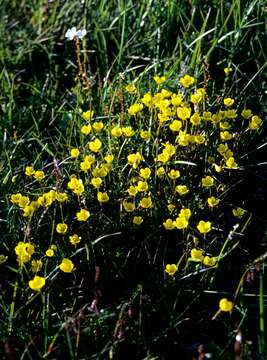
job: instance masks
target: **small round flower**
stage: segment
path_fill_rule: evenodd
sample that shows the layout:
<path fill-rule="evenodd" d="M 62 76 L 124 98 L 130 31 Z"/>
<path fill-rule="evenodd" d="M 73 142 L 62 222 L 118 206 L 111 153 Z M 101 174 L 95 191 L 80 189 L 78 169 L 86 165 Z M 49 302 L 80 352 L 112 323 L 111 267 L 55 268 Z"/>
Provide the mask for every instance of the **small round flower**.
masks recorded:
<path fill-rule="evenodd" d="M 159 85 L 160 85 L 166 81 L 166 77 L 164 76 L 155 75 L 153 78 L 158 86 Z"/>
<path fill-rule="evenodd" d="M 177 272 L 178 268 L 176 264 L 167 264 L 165 270 L 165 271 L 168 275 L 172 276 Z"/>
<path fill-rule="evenodd" d="M 163 225 L 166 230 L 173 230 L 175 227 L 175 222 L 171 219 L 167 219 L 164 223 L 163 221 Z"/>
<path fill-rule="evenodd" d="M 151 135 L 151 133 L 149 131 L 143 130 L 140 132 L 140 137 L 144 140 L 146 141 L 150 139 Z"/>
<path fill-rule="evenodd" d="M 28 176 L 33 176 L 35 172 L 34 168 L 31 166 L 27 166 L 25 170 L 25 174 Z"/>
<path fill-rule="evenodd" d="M 183 195 L 187 194 L 189 191 L 189 190 L 186 185 L 178 185 L 175 187 L 175 191 L 179 193 L 178 194 L 182 196 Z"/>
<path fill-rule="evenodd" d="M 85 121 L 89 121 L 92 120 L 92 119 L 94 115 L 94 110 L 89 110 L 85 112 L 83 112 L 82 116 Z"/>
<path fill-rule="evenodd" d="M 43 265 L 42 260 L 32 260 L 31 264 L 31 268 L 33 272 L 37 272 L 41 270 Z"/>
<path fill-rule="evenodd" d="M 73 268 L 74 268 L 74 264 L 73 263 L 70 259 L 64 258 L 59 266 L 60 270 L 61 270 L 66 273 L 68 273 L 72 272 Z"/>
<path fill-rule="evenodd" d="M 45 284 L 45 279 L 46 278 L 35 275 L 33 279 L 29 281 L 29 286 L 32 290 L 36 291 L 40 291 L 41 289 Z"/>
<path fill-rule="evenodd" d="M 202 179 L 202 186 L 206 187 L 210 187 L 214 185 L 214 180 L 211 176 L 207 176 L 203 178 Z"/>
<path fill-rule="evenodd" d="M 86 125 L 83 125 L 81 129 L 81 134 L 82 132 L 85 136 L 86 135 L 90 134 L 92 128 L 90 124 Z"/>
<path fill-rule="evenodd" d="M 91 183 L 96 189 L 100 188 L 101 185 L 103 181 L 100 177 L 95 177 L 97 178 L 93 178 L 91 179 Z"/>
<path fill-rule="evenodd" d="M 203 260 L 203 264 L 206 266 L 211 267 L 215 265 L 216 263 L 216 259 L 215 257 L 205 256 Z"/>
<path fill-rule="evenodd" d="M 229 107 L 233 105 L 234 103 L 234 99 L 230 98 L 225 98 L 223 101 L 225 106 Z"/>
<path fill-rule="evenodd" d="M 153 205 L 151 198 L 152 197 L 145 197 L 141 199 L 140 204 L 141 207 L 147 209 L 152 207 Z"/>
<path fill-rule="evenodd" d="M 124 208 L 126 212 L 133 212 L 135 209 L 135 204 L 130 202 L 127 202 L 125 199 L 123 202 L 123 208 Z"/>
<path fill-rule="evenodd" d="M 80 237 L 76 234 L 69 236 L 70 243 L 73 245 L 78 245 L 76 244 L 80 243 L 81 239 L 81 237 Z"/>
<path fill-rule="evenodd" d="M 63 223 L 59 223 L 58 225 L 57 223 L 56 229 L 57 233 L 61 234 L 65 234 L 67 232 L 68 226 L 67 224 Z"/>
<path fill-rule="evenodd" d="M 178 170 L 172 169 L 168 174 L 169 177 L 173 180 L 174 180 L 180 177 L 180 171 Z"/>
<path fill-rule="evenodd" d="M 54 250 L 50 248 L 47 250 L 46 249 L 45 255 L 48 257 L 53 257 L 54 255 Z"/>
<path fill-rule="evenodd" d="M 40 181 L 44 179 L 45 177 L 45 175 L 43 171 L 41 170 L 37 170 L 36 172 L 35 170 L 34 177 L 37 181 Z"/>
<path fill-rule="evenodd" d="M 188 75 L 186 75 L 180 79 L 180 82 L 183 87 L 187 88 L 194 84 L 195 80 L 194 78 Z"/>
<path fill-rule="evenodd" d="M 28 204 L 29 206 L 30 201 L 29 197 L 25 196 L 21 196 L 18 202 L 18 204 L 20 208 L 25 208 Z"/>
<path fill-rule="evenodd" d="M 100 203 L 104 203 L 109 201 L 109 197 L 107 193 L 105 192 L 98 192 L 97 194 L 97 198 Z"/>
<path fill-rule="evenodd" d="M 17 194 L 12 194 L 11 197 L 11 202 L 14 204 L 19 204 L 19 202 L 22 196 L 20 193 L 15 193 Z"/>
<path fill-rule="evenodd" d="M 79 221 L 86 221 L 90 216 L 90 212 L 84 209 L 81 209 L 80 211 L 76 213 L 77 219 Z"/>
<path fill-rule="evenodd" d="M 200 233 L 205 234 L 211 231 L 212 227 L 211 221 L 210 223 L 209 221 L 206 222 L 202 220 L 201 220 L 197 226 L 197 230 L 198 229 Z"/>
<path fill-rule="evenodd" d="M 230 74 L 233 70 L 231 67 L 226 67 L 225 69 L 224 67 L 224 72 L 226 76 L 229 76 Z"/>
<path fill-rule="evenodd" d="M 220 310 L 224 312 L 230 312 L 232 311 L 234 307 L 234 303 L 225 298 L 224 298 L 220 300 L 219 305 Z"/>
<path fill-rule="evenodd" d="M 95 122 L 93 125 L 93 129 L 97 132 L 101 132 L 104 127 L 104 126 L 103 122 Z"/>
<path fill-rule="evenodd" d="M 134 216 L 133 221 L 134 224 L 137 225 L 141 225 L 143 221 L 143 218 L 140 216 Z"/>
<path fill-rule="evenodd" d="M 131 94 L 135 92 L 136 92 L 136 86 L 133 84 L 127 84 L 125 87 L 126 92 L 130 93 Z"/>
<path fill-rule="evenodd" d="M 245 210 L 239 207 L 237 208 L 232 210 L 233 215 L 238 218 L 242 218 L 245 212 Z"/>
<path fill-rule="evenodd" d="M 102 147 L 102 143 L 99 139 L 95 139 L 94 141 L 89 142 L 89 144 L 88 145 L 90 150 L 96 153 L 100 151 Z"/>
<path fill-rule="evenodd" d="M 71 150 L 71 154 L 70 152 L 72 158 L 77 158 L 79 156 L 80 152 L 78 148 L 75 148 Z"/>
<path fill-rule="evenodd" d="M 218 205 L 220 201 L 221 200 L 217 199 L 213 196 L 211 197 L 209 197 L 207 201 L 209 206 L 210 207 L 212 208 Z"/>
<path fill-rule="evenodd" d="M 200 249 L 193 248 L 190 253 L 191 257 L 192 260 L 195 261 L 202 262 L 204 257 L 203 252 L 203 251 L 204 250 Z"/>
<path fill-rule="evenodd" d="M 148 180 L 151 174 L 151 170 L 147 167 L 148 168 L 141 168 L 139 174 L 140 176 L 147 180 L 147 178 Z"/>

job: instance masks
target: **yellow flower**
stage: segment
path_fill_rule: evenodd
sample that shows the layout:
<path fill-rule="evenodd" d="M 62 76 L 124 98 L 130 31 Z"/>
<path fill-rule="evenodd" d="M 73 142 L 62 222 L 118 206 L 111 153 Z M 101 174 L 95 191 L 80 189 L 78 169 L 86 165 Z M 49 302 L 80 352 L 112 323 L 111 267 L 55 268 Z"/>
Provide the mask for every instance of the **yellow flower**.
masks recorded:
<path fill-rule="evenodd" d="M 253 115 L 249 123 L 249 129 L 252 130 L 257 130 L 260 126 L 262 122 L 263 121 L 259 118 L 261 117 L 259 117 L 255 115 L 254 117 Z"/>
<path fill-rule="evenodd" d="M 153 105 L 152 100 L 152 95 L 149 93 L 145 93 L 143 97 L 144 98 L 141 98 L 142 103 L 146 106 L 149 107 L 151 107 Z"/>
<path fill-rule="evenodd" d="M 210 187 L 214 185 L 214 180 L 211 176 L 207 176 L 203 178 L 202 179 L 202 186 L 206 187 Z"/>
<path fill-rule="evenodd" d="M 96 177 L 98 178 L 93 178 L 91 179 L 91 183 L 96 189 L 100 188 L 101 185 L 103 181 L 102 180 L 100 177 Z"/>
<path fill-rule="evenodd" d="M 128 127 L 123 127 L 122 130 L 124 136 L 129 138 L 133 136 L 135 133 L 131 126 L 126 126 Z"/>
<path fill-rule="evenodd" d="M 17 194 L 12 194 L 11 197 L 11 202 L 14 204 L 19 204 L 19 202 L 22 196 L 20 193 L 15 193 Z"/>
<path fill-rule="evenodd" d="M 57 233 L 61 234 L 65 234 L 67 232 L 68 226 L 67 224 L 63 223 L 58 223 L 56 227 L 56 229 Z"/>
<path fill-rule="evenodd" d="M 72 176 L 70 182 L 69 181 L 67 187 L 73 191 L 73 192 L 79 196 L 84 192 L 84 186 L 82 180 L 83 179 L 77 179 L 76 176 Z"/>
<path fill-rule="evenodd" d="M 228 168 L 235 169 L 238 167 L 237 163 L 235 161 L 234 157 L 229 157 L 227 161 L 226 160 L 226 165 Z"/>
<path fill-rule="evenodd" d="M 205 234 L 211 231 L 212 227 L 212 226 L 211 222 L 208 221 L 206 222 L 202 220 L 200 221 L 199 222 L 197 226 L 197 230 L 198 229 L 200 233 Z"/>
<path fill-rule="evenodd" d="M 167 264 L 165 270 L 165 271 L 168 275 L 172 276 L 176 273 L 178 269 L 177 265 L 173 264 Z"/>
<path fill-rule="evenodd" d="M 42 196 L 38 197 L 37 201 L 39 205 L 41 205 L 43 207 L 49 207 L 53 202 L 53 195 L 52 197 L 51 193 L 44 193 Z"/>
<path fill-rule="evenodd" d="M 215 257 L 205 256 L 203 260 L 203 264 L 206 266 L 209 266 L 210 267 L 215 265 L 216 263 L 216 259 Z"/>
<path fill-rule="evenodd" d="M 226 67 L 225 69 L 224 67 L 224 72 L 226 76 L 229 76 L 230 74 L 233 70 L 231 67 Z"/>
<path fill-rule="evenodd" d="M 82 116 L 84 120 L 88 121 L 92 120 L 92 119 L 94 115 L 94 111 L 93 110 L 89 110 L 85 112 L 83 112 Z"/>
<path fill-rule="evenodd" d="M 196 125 L 200 125 L 201 121 L 201 117 L 200 117 L 199 113 L 195 112 L 197 113 L 195 113 L 190 117 L 190 121 L 193 125 L 198 126 Z"/>
<path fill-rule="evenodd" d="M 43 286 L 44 286 L 46 281 L 44 277 L 42 277 L 35 275 L 33 279 L 29 281 L 29 286 L 32 290 L 36 291 L 40 291 Z"/>
<path fill-rule="evenodd" d="M 136 91 L 136 86 L 133 84 L 127 84 L 125 87 L 126 92 L 131 93 L 137 92 Z"/>
<path fill-rule="evenodd" d="M 63 192 L 57 192 L 56 195 L 56 200 L 61 203 L 68 201 L 68 194 Z"/>
<path fill-rule="evenodd" d="M 179 229 L 184 229 L 188 227 L 188 219 L 185 217 L 179 215 L 174 222 L 173 222 L 176 228 Z"/>
<path fill-rule="evenodd" d="M 90 134 L 92 128 L 90 124 L 86 125 L 83 125 L 81 129 L 81 134 L 82 132 L 85 136 L 86 135 Z"/>
<path fill-rule="evenodd" d="M 241 113 L 241 116 L 246 119 L 249 119 L 253 115 L 251 110 L 249 109 L 243 109 Z"/>
<path fill-rule="evenodd" d="M 164 223 L 163 221 L 163 225 L 166 230 L 173 230 L 175 227 L 175 222 L 171 219 L 167 219 Z"/>
<path fill-rule="evenodd" d="M 34 175 L 35 171 L 33 167 L 31 166 L 27 166 L 25 170 L 25 174 L 28 176 L 30 176 Z"/>
<path fill-rule="evenodd" d="M 245 213 L 245 210 L 239 207 L 237 208 L 232 210 L 233 215 L 238 218 L 242 218 Z"/>
<path fill-rule="evenodd" d="M 138 192 L 138 190 L 135 186 L 131 185 L 127 190 L 127 191 L 129 195 L 135 197 Z"/>
<path fill-rule="evenodd" d="M 136 103 L 132 105 L 131 105 L 128 110 L 128 113 L 133 116 L 135 115 L 143 109 L 143 104 Z"/>
<path fill-rule="evenodd" d="M 88 143 L 89 149 L 92 151 L 97 153 L 98 152 L 99 152 L 102 147 L 102 142 L 98 139 L 96 138 L 95 140 Z"/>
<path fill-rule="evenodd" d="M 171 103 L 175 106 L 180 106 L 182 104 L 183 100 L 182 94 L 178 93 L 180 94 L 173 94 L 171 98 Z"/>
<path fill-rule="evenodd" d="M 147 209 L 152 207 L 153 206 L 152 202 L 151 197 L 145 197 L 141 199 L 140 204 L 141 207 Z"/>
<path fill-rule="evenodd" d="M 180 82 L 183 87 L 187 88 L 194 84 L 195 80 L 194 78 L 188 75 L 186 75 L 180 79 Z"/>
<path fill-rule="evenodd" d="M 108 156 L 107 154 L 104 158 L 107 163 L 110 164 L 112 163 L 114 159 L 114 155 L 110 154 Z"/>
<path fill-rule="evenodd" d="M 151 174 L 151 170 L 147 167 L 148 168 L 141 168 L 139 172 L 139 174 L 142 178 L 146 179 L 150 179 L 149 178 Z"/>
<path fill-rule="evenodd" d="M 117 138 L 121 137 L 123 133 L 121 128 L 117 126 L 113 127 L 111 130 L 111 134 L 113 137 L 117 137 Z"/>
<path fill-rule="evenodd" d="M 218 205 L 220 201 L 221 200 L 217 199 L 213 196 L 211 197 L 209 197 L 207 201 L 208 201 L 209 208 L 210 207 L 212 208 Z"/>
<path fill-rule="evenodd" d="M 177 132 L 180 131 L 181 127 L 182 129 L 182 122 L 178 120 L 173 120 L 172 123 L 170 123 L 169 127 L 171 131 Z"/>
<path fill-rule="evenodd" d="M 230 98 L 225 98 L 223 101 L 225 106 L 229 107 L 233 105 L 234 103 L 234 99 Z"/>
<path fill-rule="evenodd" d="M 177 110 L 177 114 L 178 118 L 182 119 L 180 120 L 185 120 L 190 118 L 191 112 L 191 108 L 187 107 L 178 107 Z"/>
<path fill-rule="evenodd" d="M 33 272 L 37 272 L 41 270 L 43 265 L 42 260 L 32 260 L 31 264 L 31 268 Z"/>
<path fill-rule="evenodd" d="M 46 250 L 45 255 L 48 257 L 53 257 L 54 255 L 54 250 L 51 248 L 50 248 Z"/>
<path fill-rule="evenodd" d="M 132 165 L 135 169 L 137 168 L 141 160 L 143 160 L 143 159 L 142 155 L 138 152 L 137 153 L 133 153 L 128 155 L 127 157 L 128 163 Z"/>
<path fill-rule="evenodd" d="M 220 310 L 224 312 L 230 312 L 232 311 L 234 307 L 234 303 L 225 298 L 224 298 L 220 300 L 219 305 Z"/>
<path fill-rule="evenodd" d="M 109 201 L 109 197 L 107 193 L 105 192 L 98 192 L 97 194 L 97 198 L 100 203 L 104 203 Z"/>
<path fill-rule="evenodd" d="M 18 204 L 20 208 L 25 208 L 28 204 L 29 206 L 30 200 L 27 196 L 21 196 L 19 199 Z"/>
<path fill-rule="evenodd" d="M 136 188 L 139 192 L 144 192 L 148 190 L 149 189 L 148 184 L 146 181 L 138 181 Z"/>
<path fill-rule="evenodd" d="M 71 245 L 78 245 L 76 244 L 80 243 L 81 239 L 81 237 L 80 237 L 76 234 L 69 236 L 69 238 Z"/>
<path fill-rule="evenodd" d="M 159 85 L 160 85 L 166 81 L 166 77 L 164 76 L 155 75 L 153 78 L 158 86 Z"/>
<path fill-rule="evenodd" d="M 23 210 L 24 213 L 23 214 L 24 217 L 32 217 L 35 211 L 34 207 L 33 207 L 30 205 L 29 205 L 23 208 Z"/>
<path fill-rule="evenodd" d="M 194 104 L 198 104 L 202 99 L 202 97 L 200 93 L 193 93 L 195 94 L 191 94 L 190 99 L 190 101 Z"/>
<path fill-rule="evenodd" d="M 179 195 L 184 195 L 188 193 L 189 191 L 189 190 L 186 185 L 178 185 L 175 187 L 175 191 L 179 193 Z"/>
<path fill-rule="evenodd" d="M 221 131 L 220 134 L 221 140 L 226 141 L 230 140 L 234 137 L 233 136 L 229 131 Z"/>
<path fill-rule="evenodd" d="M 59 266 L 60 270 L 61 270 L 66 273 L 68 273 L 72 272 L 73 268 L 74 268 L 74 264 L 73 263 L 70 259 L 64 258 Z"/>
<path fill-rule="evenodd" d="M 208 111 L 209 112 L 205 111 L 204 111 L 202 115 L 203 115 L 203 119 L 206 121 L 208 121 L 212 120 L 212 113 Z"/>
<path fill-rule="evenodd" d="M 237 117 L 238 115 L 236 110 L 234 109 L 230 109 L 225 112 L 225 117 L 229 119 L 233 119 Z"/>
<path fill-rule="evenodd" d="M 77 158 L 79 156 L 80 152 L 78 148 L 75 148 L 71 150 L 70 154 L 72 158 Z"/>
<path fill-rule="evenodd" d="M 76 213 L 77 219 L 79 221 L 86 221 L 90 216 L 90 212 L 84 209 L 81 209 L 80 211 Z"/>
<path fill-rule="evenodd" d="M 134 224 L 137 225 L 141 225 L 143 221 L 143 218 L 140 216 L 134 216 L 133 221 Z"/>
<path fill-rule="evenodd" d="M 172 169 L 168 174 L 169 177 L 173 180 L 174 180 L 180 177 L 180 171 L 178 170 Z"/>
<path fill-rule="evenodd" d="M 175 210 L 176 206 L 173 204 L 168 204 L 167 207 L 170 213 L 171 213 Z"/>
<path fill-rule="evenodd" d="M 162 166 L 158 168 L 156 173 L 158 177 L 163 177 L 165 174 L 165 170 L 163 166 Z"/>
<path fill-rule="evenodd" d="M 104 126 L 103 122 L 95 122 L 93 125 L 94 130 L 97 132 L 101 132 L 104 127 Z"/>
<path fill-rule="evenodd" d="M 190 220 L 189 219 L 191 216 L 191 210 L 188 208 L 184 208 L 180 210 L 179 217 L 185 218 L 186 220 Z"/>
<path fill-rule="evenodd" d="M 45 177 L 45 175 L 43 171 L 39 170 L 37 170 L 36 172 L 35 170 L 34 177 L 37 181 L 40 181 L 44 179 Z"/>
<path fill-rule="evenodd" d="M 204 250 L 200 249 L 193 248 L 190 253 L 191 257 L 191 258 L 193 261 L 197 261 L 202 262 L 204 257 L 203 252 L 203 251 Z"/>
<path fill-rule="evenodd" d="M 143 130 L 140 132 L 140 137 L 144 140 L 146 141 L 150 139 L 151 135 L 151 133 L 149 131 Z"/>
<path fill-rule="evenodd" d="M 15 248 L 15 252 L 17 256 L 17 260 L 19 264 L 19 265 L 23 265 L 25 263 L 30 261 L 31 257 L 34 252 L 34 245 L 30 244 L 32 243 L 27 243 L 19 242 Z"/>
<path fill-rule="evenodd" d="M 123 206 L 126 212 L 133 212 L 135 209 L 135 204 L 131 202 L 127 202 L 125 199 L 123 202 Z"/>

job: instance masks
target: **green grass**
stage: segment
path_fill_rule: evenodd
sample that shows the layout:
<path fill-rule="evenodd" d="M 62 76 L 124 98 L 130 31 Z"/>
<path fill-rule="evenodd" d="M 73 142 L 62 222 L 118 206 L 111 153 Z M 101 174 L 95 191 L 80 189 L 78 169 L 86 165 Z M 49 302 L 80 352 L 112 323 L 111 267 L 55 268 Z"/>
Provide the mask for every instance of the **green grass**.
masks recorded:
<path fill-rule="evenodd" d="M 266 210 L 266 104 L 267 63 L 266 42 L 266 3 L 262 0 L 214 0 L 162 1 L 156 0 L 82 1 L 0 0 L 0 118 L 1 142 L 0 179 L 1 203 L 0 224 L 1 228 L 0 253 L 9 258 L 0 267 L 0 350 L 1 358 L 8 359 L 14 355 L 23 359 L 53 358 L 88 359 L 123 359 L 132 355 L 136 359 L 167 359 L 178 356 L 191 359 L 199 344 L 204 344 L 216 359 L 233 359 L 235 332 L 239 327 L 243 336 L 241 351 L 245 360 L 250 350 L 263 359 L 266 348 L 266 255 Z M 29 267 L 18 267 L 14 248 L 18 242 L 29 239 L 44 251 L 56 239 L 55 224 L 69 219 L 77 204 L 73 198 L 67 208 L 42 211 L 32 223 L 28 223 L 10 202 L 11 193 L 20 192 L 35 198 L 56 185 L 65 189 L 70 175 L 78 171 L 78 165 L 69 158 L 69 150 L 74 147 L 85 148 L 85 140 L 79 129 L 83 124 L 81 112 L 92 108 L 109 129 L 116 123 L 126 126 L 133 123 L 127 112 L 129 106 L 147 91 L 155 91 L 154 74 L 164 74 L 168 79 L 168 88 L 177 92 L 179 78 L 186 73 L 195 76 L 209 94 L 206 107 L 214 112 L 223 97 L 235 97 L 238 113 L 245 106 L 261 117 L 264 123 L 257 132 L 244 131 L 237 127 L 234 149 L 240 169 L 216 178 L 223 187 L 221 194 L 224 205 L 213 218 L 219 229 L 207 246 L 207 251 L 220 257 L 215 268 L 200 267 L 187 260 L 194 241 L 190 233 L 182 242 L 182 237 L 162 229 L 162 216 L 166 214 L 160 202 L 168 192 L 168 181 L 158 189 L 158 207 L 142 230 L 133 229 L 122 209 L 123 189 L 131 174 L 125 163 L 126 154 L 142 147 L 137 140 L 115 142 L 108 130 L 104 150 L 116 152 L 115 173 L 109 179 L 115 201 L 101 212 L 88 194 L 89 208 L 98 213 L 92 225 L 80 228 L 85 244 L 71 251 L 65 243 L 59 246 L 59 258 L 71 256 L 76 266 L 76 271 L 65 276 L 47 260 L 43 272 L 48 285 L 41 293 L 28 292 L 27 283 L 32 276 Z M 208 156 L 216 158 L 215 147 L 181 154 L 173 165 L 183 169 L 190 184 L 195 184 L 209 168 Z M 81 43 L 81 61 L 87 74 L 84 81 L 78 76 L 79 70 L 74 42 L 65 40 L 63 35 L 73 26 L 87 29 L 88 33 Z M 170 135 L 158 128 L 155 136 L 144 150 L 150 164 Z M 42 184 L 25 180 L 24 171 L 28 165 L 44 170 L 49 178 Z M 215 320 L 211 320 L 218 309 L 218 302 L 223 296 L 236 301 L 233 314 L 219 314 Z M 235 227 L 228 210 L 239 206 L 246 209 L 245 218 Z M 209 216 L 203 206 L 204 193 L 195 185 L 196 196 L 190 205 Z M 178 263 L 178 275 L 173 280 L 163 272 L 168 261 Z M 144 125 L 154 130 L 154 116 L 152 112 L 139 119 L 137 131 Z M 124 91 L 126 83 L 135 83 L 138 95 L 131 96 Z M 231 76 L 225 77 L 224 67 L 232 67 Z M 209 132 L 209 139 L 215 139 L 216 130 Z M 155 176 L 152 184 L 159 184 Z M 247 342 L 252 335 L 252 346 Z"/>

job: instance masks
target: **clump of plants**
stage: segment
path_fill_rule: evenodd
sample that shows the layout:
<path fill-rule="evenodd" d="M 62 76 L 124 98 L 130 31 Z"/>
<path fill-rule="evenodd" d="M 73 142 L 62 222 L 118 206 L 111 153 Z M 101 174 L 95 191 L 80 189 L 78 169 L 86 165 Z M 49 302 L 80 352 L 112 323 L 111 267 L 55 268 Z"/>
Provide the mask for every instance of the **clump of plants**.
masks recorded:
<path fill-rule="evenodd" d="M 102 300 L 96 271 L 106 248 L 122 268 L 113 269 L 111 273 L 123 271 L 130 252 L 148 241 L 152 254 L 150 260 L 161 286 L 197 274 L 202 274 L 201 281 L 207 286 L 212 283 L 221 262 L 227 262 L 234 250 L 241 244 L 236 235 L 244 232 L 252 216 L 241 204 L 232 203 L 229 193 L 245 164 L 243 145 L 261 128 L 262 119 L 230 96 L 219 96 L 211 92 L 208 81 L 201 82 L 189 73 L 177 73 L 173 75 L 156 75 L 146 81 L 140 80 L 126 83 L 120 78 L 116 99 L 110 104 L 102 104 L 102 108 L 109 109 L 103 113 L 99 111 L 92 98 L 89 103 L 84 100 L 81 107 L 71 110 L 66 125 L 70 132 L 69 141 L 61 145 L 61 158 L 46 158 L 40 156 L 20 168 L 12 186 L 13 192 L 7 196 L 7 205 L 17 227 L 13 242 L 3 242 L 1 249 L 1 264 L 13 280 L 12 286 L 5 294 L 7 307 L 5 312 L 10 320 L 6 335 L 11 335 L 18 318 L 22 322 L 25 315 L 23 310 L 26 305 L 28 316 L 42 322 L 46 332 L 44 353 L 50 353 L 58 338 L 49 328 L 51 312 L 58 312 L 61 298 L 65 309 L 70 307 L 69 316 L 85 303 L 77 295 L 74 289 L 82 289 L 89 284 L 95 289 L 87 299 L 95 317 L 100 306 L 110 306 L 109 298 Z M 236 298 L 221 297 L 215 319 L 220 312 L 234 312 Z M 59 281 L 67 286 L 75 296 L 75 300 L 66 298 L 66 288 L 61 286 Z M 90 86 L 85 76 L 79 86 Z M 231 68 L 225 68 L 225 77 L 231 76 Z M 167 238 L 171 241 L 169 250 L 163 243 Z M 85 285 L 84 273 L 90 271 L 89 276 Z M 36 304 L 42 302 L 42 311 Z M 80 76 L 83 70 L 80 62 Z M 119 239 L 113 243 L 110 238 Z"/>

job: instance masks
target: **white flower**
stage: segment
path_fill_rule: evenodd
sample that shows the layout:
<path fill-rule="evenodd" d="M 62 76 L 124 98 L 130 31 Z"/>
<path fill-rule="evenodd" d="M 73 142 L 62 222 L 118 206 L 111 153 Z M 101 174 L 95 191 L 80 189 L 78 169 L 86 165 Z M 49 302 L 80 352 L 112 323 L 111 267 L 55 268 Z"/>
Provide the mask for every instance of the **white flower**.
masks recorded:
<path fill-rule="evenodd" d="M 65 35 L 65 38 L 69 39 L 67 40 L 72 40 L 76 37 L 79 37 L 77 38 L 82 39 L 87 33 L 87 31 L 85 29 L 79 30 L 77 32 L 76 27 L 72 27 L 71 29 L 68 29 Z"/>

